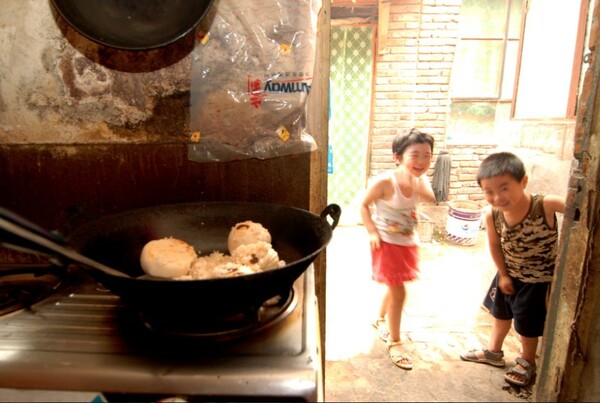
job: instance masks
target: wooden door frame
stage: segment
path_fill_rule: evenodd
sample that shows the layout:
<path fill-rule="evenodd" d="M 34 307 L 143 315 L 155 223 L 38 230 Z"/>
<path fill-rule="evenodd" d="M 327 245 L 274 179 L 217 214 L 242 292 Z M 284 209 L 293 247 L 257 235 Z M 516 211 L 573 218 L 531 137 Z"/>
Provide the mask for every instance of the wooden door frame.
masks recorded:
<path fill-rule="evenodd" d="M 600 271 L 593 268 L 598 265 L 600 254 L 597 245 L 600 240 L 600 199 L 597 195 L 600 175 L 600 141 L 596 133 L 600 133 L 600 104 L 599 96 L 600 64 L 597 47 L 600 42 L 600 30 L 597 23 L 591 29 L 589 49 L 591 53 L 591 63 L 585 75 L 575 130 L 573 164 L 567 195 L 567 201 L 562 228 L 559 253 L 542 346 L 537 382 L 534 392 L 534 401 L 579 401 L 590 398 L 589 393 L 598 393 L 598 381 L 592 379 L 593 370 L 598 368 L 600 350 L 594 337 L 599 322 L 597 305 L 600 301 Z M 593 13 L 593 20 L 598 21 L 600 14 L 598 2 Z"/>

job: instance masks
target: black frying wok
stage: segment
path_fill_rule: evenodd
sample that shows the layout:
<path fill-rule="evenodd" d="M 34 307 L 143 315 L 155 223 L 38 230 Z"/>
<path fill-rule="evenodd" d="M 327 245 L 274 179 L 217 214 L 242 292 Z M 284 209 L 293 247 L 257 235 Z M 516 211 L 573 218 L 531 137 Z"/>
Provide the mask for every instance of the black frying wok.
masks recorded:
<path fill-rule="evenodd" d="M 332 204 L 325 208 L 320 216 L 298 208 L 270 204 L 238 202 L 206 202 L 155 206 L 102 217 L 78 227 L 68 238 L 68 245 L 81 254 L 112 269 L 106 270 L 81 263 L 96 279 L 131 306 L 150 315 L 184 314 L 203 318 L 224 316 L 259 307 L 266 300 L 289 291 L 295 281 L 328 244 L 341 213 L 339 206 Z M 142 277 L 144 273 L 139 263 L 142 247 L 149 241 L 166 237 L 174 237 L 190 244 L 203 256 L 217 250 L 227 254 L 227 238 L 232 227 L 239 222 L 247 220 L 259 222 L 271 233 L 273 247 L 287 264 L 281 268 L 240 277 L 202 280 L 173 280 Z"/>
<path fill-rule="evenodd" d="M 65 20 L 77 31 L 93 41 L 111 47 L 127 50 L 147 50 L 164 46 L 176 41 L 189 33 L 205 16 L 213 0 L 52 0 L 55 7 Z"/>

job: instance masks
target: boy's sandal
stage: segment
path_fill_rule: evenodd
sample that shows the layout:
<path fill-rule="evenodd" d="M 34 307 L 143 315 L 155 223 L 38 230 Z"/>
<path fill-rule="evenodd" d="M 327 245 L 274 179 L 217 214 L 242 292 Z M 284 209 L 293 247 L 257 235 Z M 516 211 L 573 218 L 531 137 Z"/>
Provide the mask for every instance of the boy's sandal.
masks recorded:
<path fill-rule="evenodd" d="M 460 355 L 460 358 L 465 361 L 480 363 L 491 365 L 497 367 L 504 367 L 505 363 L 503 351 L 497 352 L 493 352 L 487 349 L 474 349 Z"/>
<path fill-rule="evenodd" d="M 520 357 L 515 360 L 517 365 L 511 367 L 504 377 L 506 381 L 512 384 L 520 386 L 525 386 L 529 384 L 534 376 L 536 371 L 536 367 Z M 522 368 L 518 367 L 519 364 Z"/>
<path fill-rule="evenodd" d="M 407 370 L 412 370 L 413 366 L 411 358 L 405 353 L 403 351 L 400 347 L 402 344 L 401 340 L 396 342 L 392 342 L 387 344 L 388 351 L 390 358 L 394 364 L 400 368 Z"/>
<path fill-rule="evenodd" d="M 387 342 L 387 341 L 389 337 L 389 332 L 387 328 L 387 323 L 385 319 L 386 318 L 378 318 L 372 325 L 376 331 L 378 336 L 382 341 Z"/>

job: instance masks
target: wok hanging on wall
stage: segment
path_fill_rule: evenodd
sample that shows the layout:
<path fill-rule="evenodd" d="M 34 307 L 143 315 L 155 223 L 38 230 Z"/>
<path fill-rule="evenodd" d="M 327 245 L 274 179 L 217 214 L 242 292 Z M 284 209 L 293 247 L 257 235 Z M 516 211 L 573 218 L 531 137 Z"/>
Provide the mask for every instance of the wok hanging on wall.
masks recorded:
<path fill-rule="evenodd" d="M 89 0 L 51 0 L 57 11 L 74 29 L 91 40 L 106 46 L 126 50 L 148 50 L 168 45 L 187 35 L 205 16 L 214 0 L 103 0 L 99 1 Z"/>
<path fill-rule="evenodd" d="M 154 315 L 189 315 L 190 319 L 225 316 L 258 307 L 267 300 L 289 290 L 297 278 L 303 273 L 329 242 L 341 214 L 339 206 L 333 204 L 326 207 L 320 215 L 293 207 L 261 203 L 231 202 L 204 202 L 166 205 L 144 208 L 98 218 L 79 227 L 69 236 L 68 243 L 74 250 L 108 268 L 97 267 L 74 260 L 83 267 L 91 269 L 91 274 L 100 282 L 136 309 Z M 143 246 L 151 240 L 169 237 L 180 239 L 193 246 L 196 251 L 206 256 L 216 250 L 227 254 L 227 239 L 232 226 L 247 219 L 261 224 L 271 232 L 273 247 L 287 264 L 281 268 L 233 278 L 222 278 L 203 280 L 170 280 L 146 278 L 140 264 L 140 257 Z M 11 231 L 0 225 L 0 242 L 8 246 L 20 243 L 24 247 L 48 253 L 48 249 L 17 239 Z M 8 217 L 9 224 L 18 222 L 21 217 Z M 58 253 L 64 257 L 73 258 L 63 253 Z M 37 230 L 37 234 L 43 234 L 43 230 Z"/>

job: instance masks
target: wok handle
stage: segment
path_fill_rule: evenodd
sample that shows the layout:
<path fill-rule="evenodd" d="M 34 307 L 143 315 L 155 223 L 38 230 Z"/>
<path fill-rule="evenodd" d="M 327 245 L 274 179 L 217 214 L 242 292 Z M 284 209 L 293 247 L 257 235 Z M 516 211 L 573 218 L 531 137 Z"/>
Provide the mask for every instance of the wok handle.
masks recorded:
<path fill-rule="evenodd" d="M 341 214 L 341 208 L 339 205 L 335 204 L 330 204 L 322 211 L 320 215 L 331 227 L 332 230 L 335 229 L 339 221 Z M 327 219 L 329 215 L 333 221 L 330 225 Z"/>
<path fill-rule="evenodd" d="M 67 246 L 63 238 L 40 227 L 15 213 L 0 207 L 0 244 L 8 248 L 32 254 L 40 254 L 52 257 L 57 254 L 72 261 L 93 269 L 99 270 L 107 274 L 120 277 L 130 277 L 125 274 L 84 256 Z"/>
<path fill-rule="evenodd" d="M 66 245 L 66 240 L 62 236 L 57 233 L 49 231 L 37 225 L 14 212 L 0 206 L 0 218 L 8 221 L 13 223 L 45 238 L 52 240 L 52 241 L 62 245 Z"/>

